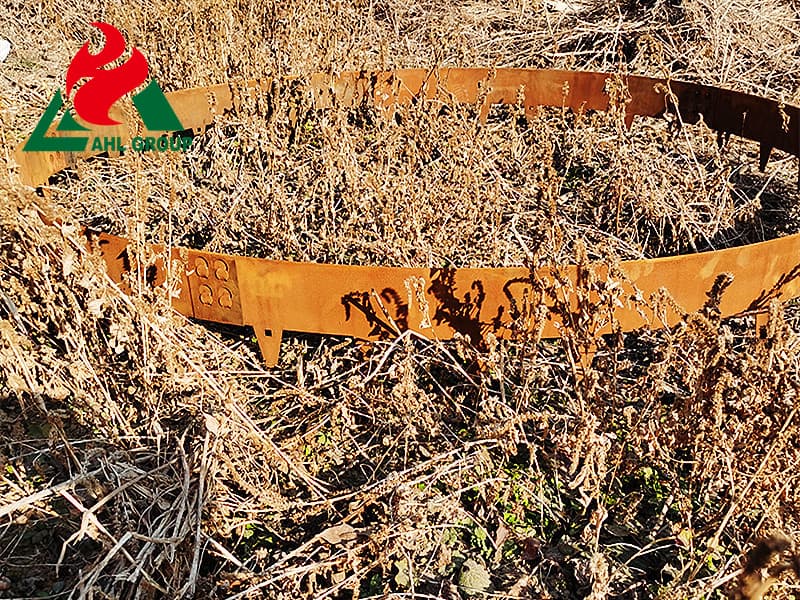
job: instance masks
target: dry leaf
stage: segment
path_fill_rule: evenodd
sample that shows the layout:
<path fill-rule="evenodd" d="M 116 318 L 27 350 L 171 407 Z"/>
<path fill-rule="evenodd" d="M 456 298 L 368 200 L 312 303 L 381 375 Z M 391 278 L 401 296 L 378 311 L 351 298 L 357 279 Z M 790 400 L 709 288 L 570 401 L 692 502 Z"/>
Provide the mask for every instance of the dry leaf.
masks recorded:
<path fill-rule="evenodd" d="M 205 414 L 205 424 L 207 431 L 217 436 L 219 430 L 220 424 L 218 420 L 213 416 L 209 414 Z"/>
<path fill-rule="evenodd" d="M 321 539 L 329 544 L 334 545 L 338 544 L 344 541 L 350 541 L 355 539 L 357 534 L 354 528 L 347 524 L 343 524 L 339 525 L 333 526 L 323 531 L 320 535 Z"/>

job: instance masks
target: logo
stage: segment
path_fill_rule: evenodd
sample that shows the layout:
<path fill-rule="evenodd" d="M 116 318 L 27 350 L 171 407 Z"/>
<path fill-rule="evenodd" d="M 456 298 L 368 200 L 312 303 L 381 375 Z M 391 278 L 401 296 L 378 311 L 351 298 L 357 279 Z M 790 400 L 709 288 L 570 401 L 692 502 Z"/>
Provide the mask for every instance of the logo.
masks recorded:
<path fill-rule="evenodd" d="M 91 130 L 78 122 L 70 109 L 66 110 L 55 128 L 57 132 L 69 132 L 69 135 L 49 136 L 48 132 L 67 102 L 71 100 L 73 110 L 81 120 L 94 126 L 91 131 L 104 127 L 112 127 L 122 124 L 110 115 L 111 108 L 120 99 L 144 85 L 140 91 L 132 96 L 133 103 L 147 130 L 151 132 L 162 132 L 161 136 L 133 137 L 130 148 L 134 151 L 186 151 L 191 145 L 192 137 L 168 137 L 166 133 L 182 131 L 183 127 L 156 80 L 149 77 L 149 66 L 145 57 L 138 49 L 132 48 L 129 58 L 116 66 L 110 66 L 121 58 L 126 48 L 125 39 L 119 30 L 107 23 L 95 22 L 91 24 L 101 31 L 105 39 L 103 48 L 96 54 L 90 53 L 88 41 L 77 52 L 67 69 L 64 94 L 57 90 L 23 149 L 27 152 L 85 152 L 90 143 L 92 152 L 127 151 L 120 136 L 100 137 L 81 136 L 77 134 Z"/>

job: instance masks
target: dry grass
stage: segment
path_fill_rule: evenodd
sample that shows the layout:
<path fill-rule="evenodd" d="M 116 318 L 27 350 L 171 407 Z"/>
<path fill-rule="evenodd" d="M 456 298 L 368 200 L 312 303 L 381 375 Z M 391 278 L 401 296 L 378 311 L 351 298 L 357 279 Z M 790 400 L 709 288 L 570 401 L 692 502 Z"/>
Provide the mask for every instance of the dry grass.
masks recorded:
<path fill-rule="evenodd" d="M 800 102 L 800 25 L 795 5 L 786 1 L 513 2 L 230 3 L 165 1 L 161 3 L 101 2 L 84 5 L 6 3 L 0 31 L 15 47 L 0 69 L 1 169 L 0 192 L 0 597 L 199 598 L 495 597 L 550 598 L 794 598 L 800 588 L 797 541 L 800 537 L 800 428 L 797 423 L 800 345 L 795 309 L 775 304 L 766 338 L 757 339 L 748 320 L 721 321 L 710 304 L 670 330 L 597 337 L 591 316 L 608 304 L 610 291 L 589 276 L 583 288 L 558 291 L 587 298 L 585 317 L 557 343 L 529 339 L 498 343 L 482 354 L 463 342 L 429 343 L 408 335 L 365 352 L 351 341 L 289 335 L 278 369 L 265 373 L 247 333 L 192 324 L 171 312 L 164 293 L 140 284 L 126 297 L 107 280 L 96 257 L 86 256 L 74 227 L 47 228 L 29 208 L 41 200 L 17 184 L 8 152 L 31 130 L 95 18 L 114 23 L 145 53 L 158 80 L 170 89 L 240 78 L 350 69 L 442 65 L 582 67 L 681 77 Z M 668 122 L 636 122 L 628 133 L 616 113 L 575 115 L 552 109 L 524 123 L 510 110 L 497 112 L 481 127 L 471 106 L 443 111 L 438 99 L 405 108 L 398 123 L 368 110 L 307 113 L 292 130 L 285 113 L 266 121 L 254 110 L 228 115 L 185 156 L 131 156 L 84 165 L 54 184 L 51 207 L 71 223 L 89 223 L 138 239 L 295 260 L 426 266 L 528 265 L 540 261 L 606 262 L 736 245 L 798 231 L 796 162 L 778 155 L 764 175 L 757 171 L 757 149 L 739 141 L 719 149 L 711 132 Z M 581 349 L 597 344 L 593 365 L 580 364 Z"/>

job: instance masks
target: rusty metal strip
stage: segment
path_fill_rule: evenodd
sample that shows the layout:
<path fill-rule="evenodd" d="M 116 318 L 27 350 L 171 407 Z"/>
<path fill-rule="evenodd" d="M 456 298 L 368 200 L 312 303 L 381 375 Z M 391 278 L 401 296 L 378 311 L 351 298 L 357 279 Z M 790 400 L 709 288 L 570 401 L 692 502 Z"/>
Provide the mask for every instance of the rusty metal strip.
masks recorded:
<path fill-rule="evenodd" d="M 576 283 L 582 274 L 576 265 L 546 267 L 532 272 L 523 268 L 469 269 L 437 269 L 352 266 L 276 261 L 175 248 L 171 258 L 184 266 L 180 296 L 173 301 L 175 309 L 187 316 L 203 320 L 252 327 L 267 365 L 276 364 L 283 331 L 349 336 L 367 340 L 383 339 L 410 330 L 443 340 L 459 332 L 477 344 L 489 334 L 506 339 L 540 326 L 542 337 L 559 337 L 559 326 L 571 327 L 569 311 L 554 309 L 555 300 L 541 293 L 555 278 Z M 684 316 L 680 310 L 659 310 L 655 299 L 664 287 L 681 310 L 692 313 L 707 304 L 708 292 L 723 273 L 734 275 L 718 307 L 723 316 L 765 311 L 770 301 L 800 296 L 800 233 L 771 241 L 711 252 L 621 263 L 613 279 L 619 284 L 619 304 L 613 311 L 613 327 L 625 330 L 674 324 Z M 296 83 L 317 107 L 354 106 L 366 101 L 388 109 L 423 94 L 429 98 L 444 97 L 453 102 L 475 103 L 485 95 L 484 114 L 490 105 L 516 103 L 522 96 L 526 110 L 533 113 L 539 105 L 564 106 L 576 110 L 605 110 L 610 106 L 605 84 L 612 75 L 604 73 L 511 69 L 443 69 L 435 71 L 410 70 L 370 73 L 317 74 Z M 630 98 L 625 110 L 628 125 L 637 116 L 656 117 L 677 108 L 684 122 L 694 123 L 701 119 L 721 135 L 736 135 L 759 143 L 762 169 L 773 147 L 800 157 L 800 108 L 746 94 L 696 84 L 625 75 Z M 264 80 L 171 92 L 168 98 L 183 125 L 199 132 L 213 123 L 216 116 L 235 109 L 242 96 L 260 94 L 274 97 L 278 81 Z M 22 182 L 35 186 L 45 185 L 51 176 L 82 157 L 51 153 L 25 153 L 16 151 Z M 103 234 L 91 242 L 104 256 L 111 278 L 119 282 L 130 268 L 124 239 Z M 165 280 L 164 264 L 157 261 L 150 279 L 155 286 Z M 536 323 L 534 312 L 542 303 L 550 308 L 544 323 Z M 611 319 L 597 322 L 597 333 L 612 331 Z M 573 297 L 569 309 L 578 310 Z"/>

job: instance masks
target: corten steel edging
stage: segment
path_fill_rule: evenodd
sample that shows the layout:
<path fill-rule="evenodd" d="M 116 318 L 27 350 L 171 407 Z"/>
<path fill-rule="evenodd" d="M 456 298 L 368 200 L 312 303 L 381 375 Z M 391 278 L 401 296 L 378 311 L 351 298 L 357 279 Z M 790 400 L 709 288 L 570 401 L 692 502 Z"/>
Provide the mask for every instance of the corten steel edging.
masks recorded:
<path fill-rule="evenodd" d="M 253 327 L 267 365 L 276 364 L 283 331 L 344 335 L 369 340 L 392 336 L 409 329 L 446 340 L 458 332 L 469 336 L 475 344 L 490 333 L 504 339 L 536 326 L 533 313 L 541 300 L 527 268 L 465 269 L 435 269 L 353 266 L 276 261 L 173 248 L 171 258 L 182 261 L 180 294 L 172 304 L 183 315 L 209 321 Z M 614 310 L 615 325 L 624 330 L 675 323 L 684 315 L 671 311 L 655 313 L 653 298 L 663 288 L 686 313 L 700 309 L 708 300 L 707 292 L 722 273 L 734 276 L 719 305 L 722 316 L 764 311 L 771 300 L 800 296 L 800 233 L 775 240 L 713 252 L 620 263 L 621 305 Z M 616 76 L 604 73 L 510 69 L 443 69 L 435 71 L 413 70 L 371 73 L 318 74 L 292 84 L 319 108 L 368 102 L 389 109 L 421 95 L 449 102 L 482 103 L 484 116 L 492 104 L 516 104 L 521 97 L 529 114 L 542 105 L 563 106 L 578 110 L 607 110 L 606 80 Z M 694 123 L 700 119 L 723 135 L 737 135 L 760 143 L 762 168 L 773 147 L 800 156 L 800 108 L 741 93 L 701 85 L 633 76 L 624 77 L 630 95 L 625 120 L 629 125 L 636 115 L 655 117 L 677 107 L 683 122 Z M 178 91 L 166 95 L 183 125 L 199 133 L 220 114 L 235 109 L 246 95 L 263 95 L 274 103 L 276 82 L 267 80 Z M 54 153 L 25 153 L 17 151 L 21 179 L 28 185 L 43 186 L 53 174 L 84 157 Z M 130 268 L 125 239 L 103 234 L 89 243 L 100 248 L 112 278 L 119 282 Z M 546 282 L 556 272 L 574 282 L 578 276 L 576 266 L 537 269 L 536 278 Z M 541 335 L 557 338 L 561 314 L 551 309 Z M 163 264 L 157 261 L 150 278 L 156 286 L 165 279 Z M 130 141 L 131 133 L 122 131 L 123 143 Z M 602 324 L 597 331 L 609 331 L 609 324 Z"/>

